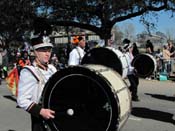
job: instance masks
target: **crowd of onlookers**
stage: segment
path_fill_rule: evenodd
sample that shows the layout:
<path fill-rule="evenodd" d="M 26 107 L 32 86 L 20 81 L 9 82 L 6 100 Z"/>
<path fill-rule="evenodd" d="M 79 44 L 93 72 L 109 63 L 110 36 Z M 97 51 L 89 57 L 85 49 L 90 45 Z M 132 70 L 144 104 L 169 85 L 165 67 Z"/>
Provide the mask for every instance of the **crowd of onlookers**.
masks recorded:
<path fill-rule="evenodd" d="M 161 73 L 167 76 L 167 78 L 171 77 L 175 77 L 175 47 L 173 41 L 169 40 L 168 39 L 167 43 L 163 44 L 163 46 L 158 48 L 156 51 L 154 45 L 151 41 L 152 40 L 147 40 L 146 42 L 144 51 L 143 52 L 143 48 L 141 52 L 143 53 L 147 53 L 151 55 L 154 59 L 156 64 L 156 69 L 153 75 L 145 79 L 151 80 L 150 79 L 154 78 L 152 79 L 157 79 L 157 78 Z M 133 46 L 137 48 L 136 49 L 138 48 L 136 44 L 137 43 L 133 43 Z M 121 51 L 123 51 L 121 47 L 119 47 L 117 48 Z M 135 52 L 137 51 L 133 51 L 133 53 Z"/>
<path fill-rule="evenodd" d="M 175 48 L 172 41 L 168 40 L 170 41 L 167 41 L 167 43 L 163 45 L 162 49 L 158 49 L 155 53 L 154 55 L 156 59 L 157 65 L 157 73 L 163 73 L 167 74 L 167 78 L 168 77 L 174 76 L 175 68 L 174 69 L 175 59 Z"/>
<path fill-rule="evenodd" d="M 30 65 L 32 62 L 34 58 L 34 57 L 33 53 L 31 49 L 28 45 L 21 48 L 13 49 L 8 47 L 7 48 L 5 44 L 1 43 L 0 46 L 0 79 L 3 78 L 7 77 L 7 73 L 10 68 L 13 68 L 15 65 L 19 70 L 25 65 Z M 145 52 L 148 53 L 154 57 L 157 65 L 156 74 L 158 74 L 162 72 L 167 73 L 167 76 L 174 76 L 175 74 L 174 75 L 175 67 L 174 69 L 175 61 L 175 48 L 172 41 L 171 40 L 167 41 L 167 43 L 163 45 L 163 47 L 158 48 L 155 52 L 154 45 L 150 40 L 147 40 L 145 46 Z M 70 51 L 74 48 L 73 47 L 69 45 L 63 47 L 61 52 L 56 50 L 53 51 L 50 62 L 51 63 L 58 69 L 63 68 L 66 66 L 67 66 L 67 62 L 69 55 Z M 86 46 L 85 51 L 87 51 L 91 49 L 91 47 L 97 47 L 95 46 L 99 44 L 96 42 L 89 42 Z M 136 43 L 133 43 L 133 46 L 137 48 L 138 48 Z M 122 48 L 120 47 L 117 48 L 122 51 Z"/>
<path fill-rule="evenodd" d="M 163 44 L 164 45 L 156 50 L 158 51 L 155 51 L 154 47 L 151 41 L 149 39 L 146 44 L 146 53 L 149 53 L 150 54 L 155 58 L 156 62 L 156 67 L 157 67 L 155 72 L 155 76 L 160 75 L 162 73 L 166 75 L 167 77 L 167 78 L 175 76 L 175 70 L 174 66 L 175 62 L 175 48 L 173 44 L 173 41 L 169 40 L 168 39 L 167 43 Z"/>

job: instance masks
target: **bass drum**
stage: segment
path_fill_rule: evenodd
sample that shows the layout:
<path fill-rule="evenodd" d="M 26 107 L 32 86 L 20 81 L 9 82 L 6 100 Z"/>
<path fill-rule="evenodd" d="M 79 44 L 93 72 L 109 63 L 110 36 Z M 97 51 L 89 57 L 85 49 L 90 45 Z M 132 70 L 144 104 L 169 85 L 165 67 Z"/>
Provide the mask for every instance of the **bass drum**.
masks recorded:
<path fill-rule="evenodd" d="M 132 64 L 133 68 L 134 66 L 137 71 L 137 75 L 140 77 L 141 77 L 145 78 L 151 75 L 156 71 L 157 67 L 157 63 L 155 59 L 152 55 L 145 53 L 141 54 L 140 54 L 136 56 L 133 60 L 131 64 Z"/>
<path fill-rule="evenodd" d="M 89 65 L 83 66 L 71 66 L 61 70 L 55 73 L 49 80 L 46 84 L 43 92 L 42 103 L 43 107 L 51 109 L 55 111 L 55 118 L 51 120 L 47 120 L 46 122 L 51 129 L 55 131 L 113 131 L 120 130 L 127 120 L 129 116 L 131 109 L 131 100 L 130 93 L 126 84 L 118 73 L 107 67 L 100 65 Z"/>
<path fill-rule="evenodd" d="M 120 51 L 117 49 L 110 47 L 100 47 L 98 48 L 94 48 L 90 50 L 90 51 L 86 53 L 82 60 L 81 64 L 98 64 L 106 66 L 111 68 L 118 72 L 122 77 L 123 78 L 125 78 L 127 76 L 128 68 L 128 64 L 126 56 Z"/>

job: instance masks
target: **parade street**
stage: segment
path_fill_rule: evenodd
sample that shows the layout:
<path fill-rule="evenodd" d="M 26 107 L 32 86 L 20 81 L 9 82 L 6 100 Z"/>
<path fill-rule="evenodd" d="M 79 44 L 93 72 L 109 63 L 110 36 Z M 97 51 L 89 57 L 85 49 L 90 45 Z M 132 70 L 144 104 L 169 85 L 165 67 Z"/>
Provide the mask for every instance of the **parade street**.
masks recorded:
<path fill-rule="evenodd" d="M 132 102 L 132 112 L 123 128 L 122 127 L 122 131 L 174 131 L 175 129 L 175 121 L 173 118 L 173 114 L 175 114 L 175 82 L 173 81 L 164 81 L 150 80 L 140 79 L 138 94 L 141 101 L 137 102 Z M 4 80 L 0 86 L 0 131 L 30 131 L 30 115 L 21 109 L 17 108 L 16 107 L 16 103 L 15 99 L 11 94 L 7 88 L 5 82 Z"/>

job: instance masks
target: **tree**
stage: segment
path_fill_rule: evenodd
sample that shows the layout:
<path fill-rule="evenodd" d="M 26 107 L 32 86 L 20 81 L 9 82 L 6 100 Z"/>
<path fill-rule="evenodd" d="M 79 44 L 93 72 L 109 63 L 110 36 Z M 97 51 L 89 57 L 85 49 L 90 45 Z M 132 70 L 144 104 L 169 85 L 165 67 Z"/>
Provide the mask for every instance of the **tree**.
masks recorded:
<path fill-rule="evenodd" d="M 134 40 L 135 32 L 135 28 L 133 24 L 131 23 L 125 23 L 124 25 L 123 23 L 122 29 L 124 36 L 124 37 L 129 39 L 133 41 Z"/>
<path fill-rule="evenodd" d="M 156 35 L 160 36 L 160 43 L 165 43 L 167 39 L 167 36 L 162 32 L 158 31 L 157 30 Z"/>
<path fill-rule="evenodd" d="M 118 44 L 119 46 L 122 42 L 122 40 L 124 35 L 120 28 L 116 25 L 115 25 L 112 30 L 112 32 L 114 35 L 114 39 L 116 46 Z"/>
<path fill-rule="evenodd" d="M 94 32 L 107 42 L 107 39 L 110 39 L 111 35 L 111 30 L 114 25 L 119 22 L 138 16 L 142 15 L 144 16 L 150 12 L 156 12 L 162 10 L 170 10 L 174 11 L 175 7 L 175 1 L 173 0 L 121 0 L 63 0 L 12 0 L 14 1 L 8 0 L 1 0 L 0 5 L 0 12 L 1 16 L 0 21 L 1 19 L 0 26 L 2 35 L 7 35 L 8 37 L 19 34 L 22 34 L 24 30 L 29 30 L 33 29 L 32 24 L 33 26 L 33 21 L 36 17 L 39 18 L 45 19 L 50 25 L 55 26 L 72 26 L 90 30 Z M 142 22 L 146 21 L 143 16 Z M 148 23 L 148 27 L 150 27 Z"/>
<path fill-rule="evenodd" d="M 0 3 L 0 36 L 4 39 L 7 44 L 12 41 L 14 40 L 18 40 L 21 41 L 22 39 L 22 35 L 24 35 L 27 30 L 28 32 L 31 28 L 31 22 L 34 18 L 36 15 L 35 11 L 34 4 L 32 4 L 30 0 L 1 0 Z"/>
<path fill-rule="evenodd" d="M 48 21 L 54 25 L 70 26 L 74 26 L 90 30 L 94 32 L 99 35 L 102 39 L 109 39 L 111 36 L 111 30 L 114 24 L 137 16 L 144 15 L 152 11 L 169 10 L 174 10 L 175 8 L 175 1 L 173 0 L 129 0 L 131 1 L 125 0 L 72 0 L 50 0 L 44 1 L 46 0 L 40 0 L 38 4 L 38 8 L 47 8 L 48 15 L 46 16 Z M 43 14 L 41 10 L 40 15 Z M 144 19 L 142 19 L 142 22 L 144 22 Z M 149 26 L 148 22 L 146 26 Z M 44 10 L 44 14 L 46 9 Z"/>
<path fill-rule="evenodd" d="M 166 34 L 167 40 L 175 40 L 175 30 L 174 32 L 173 28 L 169 29 L 166 29 Z"/>

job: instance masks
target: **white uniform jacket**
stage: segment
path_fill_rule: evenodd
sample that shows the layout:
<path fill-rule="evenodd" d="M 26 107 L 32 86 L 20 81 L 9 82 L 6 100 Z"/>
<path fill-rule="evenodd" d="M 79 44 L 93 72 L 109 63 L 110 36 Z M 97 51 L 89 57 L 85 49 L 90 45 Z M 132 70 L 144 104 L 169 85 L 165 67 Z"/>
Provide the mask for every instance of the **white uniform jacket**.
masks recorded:
<path fill-rule="evenodd" d="M 18 87 L 18 91 L 17 102 L 20 107 L 34 115 L 39 116 L 39 113 L 41 108 L 38 104 L 40 100 L 44 86 L 45 86 L 45 84 L 52 75 L 57 71 L 55 67 L 54 66 L 49 64 L 47 70 L 44 70 L 38 67 L 34 65 L 35 66 L 26 66 L 27 68 L 31 69 L 29 70 L 25 68 L 21 70 L 20 75 L 19 83 Z M 35 77 L 31 72 L 30 70 L 36 75 Z M 39 80 L 37 80 L 38 77 Z M 37 75 L 37 78 L 36 77 Z"/>
<path fill-rule="evenodd" d="M 131 64 L 134 57 L 131 53 L 127 52 L 126 53 L 125 55 L 128 63 L 128 70 L 127 75 L 130 75 L 134 73 L 134 68 Z"/>
<path fill-rule="evenodd" d="M 82 62 L 81 61 L 84 56 L 85 52 L 81 47 L 78 46 L 72 50 L 69 55 L 68 65 L 78 65 Z"/>

